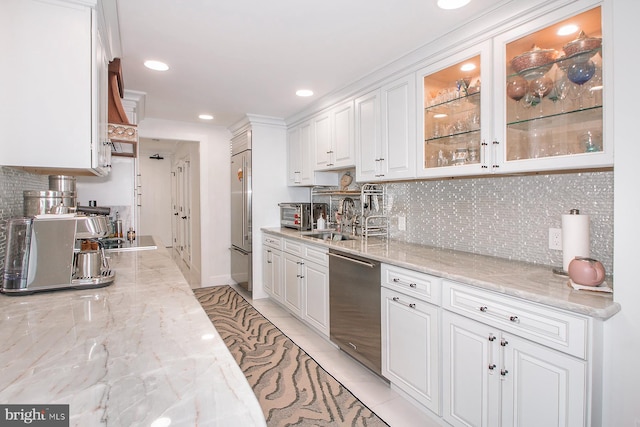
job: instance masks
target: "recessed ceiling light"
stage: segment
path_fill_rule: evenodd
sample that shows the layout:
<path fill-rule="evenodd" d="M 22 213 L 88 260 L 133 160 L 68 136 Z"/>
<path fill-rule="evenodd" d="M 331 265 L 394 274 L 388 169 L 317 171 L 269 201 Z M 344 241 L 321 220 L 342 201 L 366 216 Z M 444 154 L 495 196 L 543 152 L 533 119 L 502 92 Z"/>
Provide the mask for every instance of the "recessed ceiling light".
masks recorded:
<path fill-rule="evenodd" d="M 147 68 L 158 71 L 165 71 L 169 69 L 168 65 L 162 62 L 154 60 L 148 60 L 144 62 L 144 64 Z"/>
<path fill-rule="evenodd" d="M 558 29 L 557 34 L 557 35 L 562 36 L 573 34 L 577 32 L 579 28 L 577 25 L 573 24 L 568 24 Z"/>
<path fill-rule="evenodd" d="M 312 90 L 305 89 L 301 89 L 296 91 L 296 95 L 302 97 L 308 97 L 313 95 L 314 94 Z"/>
<path fill-rule="evenodd" d="M 446 10 L 460 8 L 466 5 L 471 1 L 469 0 L 438 0 L 437 5 L 442 9 L 448 9 Z"/>
<path fill-rule="evenodd" d="M 202 114 L 198 116 L 198 117 L 203 120 L 212 120 L 214 117 L 212 115 L 206 114 Z"/>
<path fill-rule="evenodd" d="M 471 71 L 475 69 L 476 67 L 476 65 L 472 63 L 465 63 L 467 64 L 463 64 L 460 69 L 462 71 Z"/>

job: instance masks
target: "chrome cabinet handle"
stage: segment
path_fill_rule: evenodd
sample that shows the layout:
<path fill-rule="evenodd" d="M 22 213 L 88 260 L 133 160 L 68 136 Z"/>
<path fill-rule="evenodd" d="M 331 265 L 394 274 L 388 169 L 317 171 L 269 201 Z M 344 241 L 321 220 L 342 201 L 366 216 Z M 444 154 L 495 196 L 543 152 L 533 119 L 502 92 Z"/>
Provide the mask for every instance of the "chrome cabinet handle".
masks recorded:
<path fill-rule="evenodd" d="M 405 282 L 398 278 L 394 278 L 391 280 L 395 283 L 403 284 L 407 285 L 412 288 L 416 288 L 417 287 L 417 283 Z"/>
<path fill-rule="evenodd" d="M 415 309 L 416 305 L 415 303 L 405 303 L 401 301 L 399 297 L 393 297 L 392 299 L 393 301 L 405 306 L 411 308 Z"/>

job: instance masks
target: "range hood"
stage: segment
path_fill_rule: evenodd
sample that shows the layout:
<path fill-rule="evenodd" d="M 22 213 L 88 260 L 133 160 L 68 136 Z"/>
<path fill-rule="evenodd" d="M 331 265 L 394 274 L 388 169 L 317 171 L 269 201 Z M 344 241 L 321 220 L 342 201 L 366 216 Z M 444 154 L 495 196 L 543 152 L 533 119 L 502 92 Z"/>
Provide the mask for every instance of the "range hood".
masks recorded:
<path fill-rule="evenodd" d="M 137 157 L 137 152 L 138 134 L 136 125 L 130 124 L 122 103 L 122 98 L 124 95 L 124 86 L 120 58 L 116 58 L 109 63 L 108 114 L 108 136 L 112 144 L 112 156 Z"/>

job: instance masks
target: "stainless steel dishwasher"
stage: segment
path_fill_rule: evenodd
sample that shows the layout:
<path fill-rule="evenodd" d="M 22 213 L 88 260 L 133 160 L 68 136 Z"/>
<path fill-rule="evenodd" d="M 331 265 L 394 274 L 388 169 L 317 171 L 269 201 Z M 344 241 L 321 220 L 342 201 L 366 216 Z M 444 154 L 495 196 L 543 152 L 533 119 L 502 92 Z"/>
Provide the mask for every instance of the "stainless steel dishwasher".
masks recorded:
<path fill-rule="evenodd" d="M 380 263 L 369 259 L 341 252 L 329 250 L 330 296 L 330 339 L 344 351 L 381 376 L 381 302 Z"/>

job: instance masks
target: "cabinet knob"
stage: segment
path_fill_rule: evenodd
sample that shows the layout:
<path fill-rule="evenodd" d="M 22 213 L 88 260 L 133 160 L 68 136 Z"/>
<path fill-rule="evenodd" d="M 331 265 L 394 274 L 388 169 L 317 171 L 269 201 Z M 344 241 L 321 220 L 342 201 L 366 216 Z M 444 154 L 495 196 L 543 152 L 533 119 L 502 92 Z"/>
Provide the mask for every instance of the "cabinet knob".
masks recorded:
<path fill-rule="evenodd" d="M 494 364 L 490 364 L 488 367 L 489 370 L 494 370 L 496 367 L 496 365 Z"/>
<path fill-rule="evenodd" d="M 487 312 L 488 308 L 489 307 L 484 306 L 480 306 L 482 307 L 479 307 L 479 310 L 482 312 Z"/>
<path fill-rule="evenodd" d="M 501 346 L 506 347 L 508 345 L 508 341 L 507 341 L 504 339 L 502 339 L 500 343 Z"/>
<path fill-rule="evenodd" d="M 519 318 L 516 316 L 510 316 L 509 319 L 511 322 L 518 323 L 520 322 Z"/>
<path fill-rule="evenodd" d="M 488 340 L 491 342 L 495 341 L 496 337 L 492 335 L 489 335 Z"/>
<path fill-rule="evenodd" d="M 503 377 L 507 375 L 508 371 L 509 370 L 503 369 L 500 371 L 500 375 L 504 376 Z"/>

